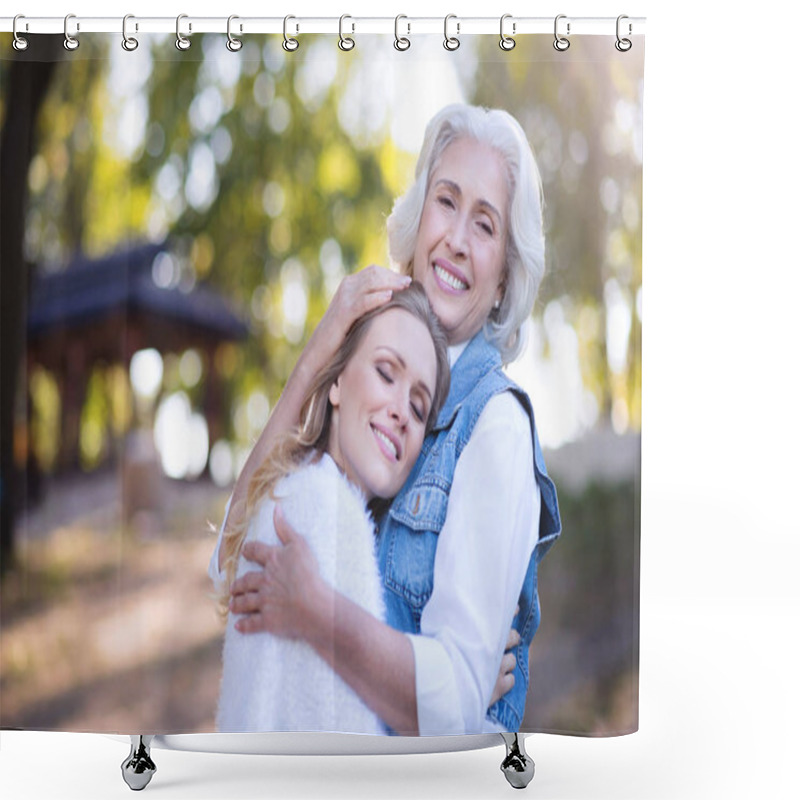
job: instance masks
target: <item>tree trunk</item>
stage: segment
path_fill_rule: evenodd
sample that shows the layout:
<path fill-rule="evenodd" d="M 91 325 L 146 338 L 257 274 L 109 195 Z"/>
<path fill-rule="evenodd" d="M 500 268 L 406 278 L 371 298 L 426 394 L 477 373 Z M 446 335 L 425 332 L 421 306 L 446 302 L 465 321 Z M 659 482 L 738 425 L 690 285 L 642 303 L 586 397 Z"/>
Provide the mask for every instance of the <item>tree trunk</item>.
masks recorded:
<path fill-rule="evenodd" d="M 25 261 L 23 245 L 24 241 L 28 170 L 33 154 L 38 114 L 62 52 L 60 36 L 31 36 L 29 49 L 23 53 L 15 53 L 14 61 L 6 61 L 3 67 L 9 70 L 6 86 L 5 119 L 0 140 L 0 312 L 0 575 L 13 561 L 15 512 L 24 501 L 24 486 L 21 476 L 25 466 L 14 463 L 14 413 L 25 333 L 27 297 L 31 271 Z"/>

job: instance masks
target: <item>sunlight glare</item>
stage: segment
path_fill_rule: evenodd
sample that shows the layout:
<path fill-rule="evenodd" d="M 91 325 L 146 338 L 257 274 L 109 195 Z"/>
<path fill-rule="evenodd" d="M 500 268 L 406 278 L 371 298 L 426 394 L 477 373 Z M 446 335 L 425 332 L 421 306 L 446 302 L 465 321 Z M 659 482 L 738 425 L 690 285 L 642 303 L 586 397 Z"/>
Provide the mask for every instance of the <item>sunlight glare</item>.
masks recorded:
<path fill-rule="evenodd" d="M 338 242 L 332 238 L 328 238 L 322 245 L 320 249 L 320 261 L 324 277 L 326 298 L 329 302 L 335 293 L 338 287 L 345 275 L 341 248 Z"/>
<path fill-rule="evenodd" d="M 247 418 L 251 433 L 260 433 L 266 424 L 270 413 L 270 406 L 268 398 L 264 392 L 258 389 L 250 394 L 247 403 Z"/>
<path fill-rule="evenodd" d="M 218 440 L 211 449 L 209 461 L 209 468 L 212 479 L 216 485 L 222 488 L 232 485 L 234 477 L 234 461 L 233 452 L 230 443 L 225 440 Z"/>
<path fill-rule="evenodd" d="M 275 96 L 275 82 L 273 76 L 266 72 L 261 72 L 255 79 L 252 90 L 254 99 L 259 106 L 263 108 L 268 108 Z"/>
<path fill-rule="evenodd" d="M 459 78 L 458 68 L 450 60 L 436 61 L 417 61 L 411 60 L 401 69 L 387 70 L 390 82 L 381 96 L 396 110 L 390 115 L 392 139 L 398 148 L 410 153 L 418 154 L 423 141 L 425 128 L 431 117 L 447 104 L 465 102 L 465 90 Z M 418 91 L 420 86 L 426 86 L 425 92 Z M 461 49 L 468 46 L 468 42 L 464 41 Z"/>
<path fill-rule="evenodd" d="M 274 219 L 279 217 L 283 212 L 285 205 L 285 193 L 281 185 L 274 180 L 266 184 L 262 194 L 262 206 L 266 214 Z"/>
<path fill-rule="evenodd" d="M 233 142 L 229 131 L 223 126 L 219 126 L 213 132 L 211 136 L 210 142 L 216 163 L 222 165 L 227 164 L 232 154 L 233 146 Z"/>
<path fill-rule="evenodd" d="M 148 348 L 136 352 L 131 359 L 130 366 L 130 377 L 132 386 L 136 394 L 145 399 L 153 399 L 160 389 L 163 377 L 163 360 L 159 352 L 153 348 Z"/>
<path fill-rule="evenodd" d="M 318 110 L 323 103 L 331 86 L 337 77 L 337 71 L 338 59 L 334 56 L 332 58 L 328 40 L 318 39 L 309 46 L 305 60 L 298 69 L 295 75 L 294 85 L 295 91 L 305 105 L 307 110 L 312 113 Z"/>
<path fill-rule="evenodd" d="M 557 299 L 547 305 L 543 322 L 525 321 L 525 346 L 520 357 L 506 368 L 508 375 L 520 385 L 530 396 L 536 410 L 537 428 L 542 446 L 549 448 L 556 448 L 576 438 L 595 422 L 596 416 L 583 383 L 579 355 L 579 343 L 577 333 L 567 321 L 561 303 Z M 544 339 L 549 343 L 549 355 L 545 356 Z"/>
<path fill-rule="evenodd" d="M 208 87 L 195 96 L 189 107 L 189 122 L 194 133 L 207 134 L 217 125 L 223 112 L 223 100 L 219 89 L 213 85 Z"/>
<path fill-rule="evenodd" d="M 219 189 L 219 181 L 213 152 L 206 142 L 200 141 L 192 147 L 189 157 L 189 168 L 184 191 L 187 200 L 192 207 L 201 212 L 208 210 L 216 197 Z"/>
<path fill-rule="evenodd" d="M 167 251 L 162 251 L 155 256 L 152 265 L 152 279 L 155 285 L 163 289 L 168 289 L 175 288 L 180 278 L 180 269 L 173 256 Z"/>
<path fill-rule="evenodd" d="M 289 126 L 292 118 L 290 105 L 286 99 L 282 97 L 277 97 L 270 106 L 267 114 L 268 124 L 272 131 L 277 134 L 281 134 L 285 132 Z"/>
<path fill-rule="evenodd" d="M 290 343 L 297 344 L 301 341 L 305 326 L 308 307 L 308 295 L 306 271 L 301 262 L 297 259 L 291 258 L 285 262 L 281 270 L 283 325 L 283 334 Z"/>
<path fill-rule="evenodd" d="M 180 359 L 178 371 L 182 382 L 187 388 L 193 388 L 200 382 L 203 372 L 203 364 L 199 353 L 194 349 L 188 349 L 183 354 Z"/>
<path fill-rule="evenodd" d="M 204 417 L 198 413 L 192 413 L 189 397 L 181 390 L 166 397 L 159 405 L 155 420 L 154 433 L 156 447 L 160 455 L 164 473 L 169 477 L 175 479 L 197 478 L 205 468 L 209 450 L 208 428 Z"/>
<path fill-rule="evenodd" d="M 604 289 L 604 294 L 606 309 L 606 345 L 608 364 L 612 371 L 617 374 L 624 372 L 627 363 L 628 349 L 631 325 L 631 304 L 627 293 L 613 277 L 606 282 Z"/>

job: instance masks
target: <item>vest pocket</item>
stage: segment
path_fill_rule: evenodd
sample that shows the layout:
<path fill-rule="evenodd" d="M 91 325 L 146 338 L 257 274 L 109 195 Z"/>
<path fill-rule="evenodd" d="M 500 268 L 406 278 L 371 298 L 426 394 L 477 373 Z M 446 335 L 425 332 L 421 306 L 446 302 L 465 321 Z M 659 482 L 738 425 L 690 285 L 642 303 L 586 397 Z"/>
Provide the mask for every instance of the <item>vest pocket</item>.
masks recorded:
<path fill-rule="evenodd" d="M 384 575 L 386 587 L 401 597 L 410 607 L 418 624 L 419 615 L 430 597 L 433 587 L 433 571 L 438 535 L 446 518 L 448 494 L 441 481 L 435 478 L 424 483 L 418 482 L 390 510 L 390 533 Z"/>
<path fill-rule="evenodd" d="M 402 497 L 397 499 L 390 509 L 389 514 L 393 520 L 416 532 L 429 531 L 438 534 L 442 527 L 446 518 L 450 484 L 435 476 L 431 476 L 422 481 L 417 481 L 410 487 Z"/>

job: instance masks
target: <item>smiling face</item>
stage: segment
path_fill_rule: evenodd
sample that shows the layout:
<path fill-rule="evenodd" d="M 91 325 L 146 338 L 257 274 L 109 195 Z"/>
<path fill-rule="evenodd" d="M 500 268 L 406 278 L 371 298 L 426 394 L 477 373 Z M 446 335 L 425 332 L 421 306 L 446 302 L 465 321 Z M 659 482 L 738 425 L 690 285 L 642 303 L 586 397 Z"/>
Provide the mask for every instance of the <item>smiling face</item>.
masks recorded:
<path fill-rule="evenodd" d="M 501 300 L 508 226 L 508 196 L 505 165 L 500 155 L 490 146 L 466 138 L 456 140 L 445 149 L 438 165 L 432 174 L 421 217 L 412 266 L 412 276 L 422 283 L 434 311 L 440 319 L 452 346 L 471 339 L 482 327 L 497 301 Z"/>
<path fill-rule="evenodd" d="M 389 498 L 395 495 L 403 485 L 420 451 L 437 376 L 436 357 L 430 333 L 421 321 L 403 309 L 393 308 L 375 317 L 349 361 L 329 391 L 329 400 L 333 407 L 328 448 L 330 455 L 351 481 L 363 491 L 368 501 L 374 497 Z"/>

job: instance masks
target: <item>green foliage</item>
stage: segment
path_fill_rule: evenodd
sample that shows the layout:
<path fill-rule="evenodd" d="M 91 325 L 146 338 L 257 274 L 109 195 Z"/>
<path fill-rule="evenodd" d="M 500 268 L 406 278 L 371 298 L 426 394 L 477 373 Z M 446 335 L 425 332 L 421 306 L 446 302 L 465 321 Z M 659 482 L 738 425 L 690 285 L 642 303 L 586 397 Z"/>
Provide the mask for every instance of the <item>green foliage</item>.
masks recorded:
<path fill-rule="evenodd" d="M 98 465 L 102 461 L 107 440 L 105 436 L 110 420 L 110 406 L 106 389 L 105 369 L 95 368 L 90 376 L 87 389 L 87 395 L 81 416 L 80 437 L 79 443 L 81 463 L 84 469 L 89 470 Z"/>
<path fill-rule="evenodd" d="M 562 523 L 562 535 L 544 561 L 541 569 L 540 586 L 543 607 L 547 606 L 548 617 L 552 613 L 557 616 L 547 620 L 549 626 L 558 629 L 568 628 L 587 631 L 600 631 L 633 624 L 635 612 L 634 598 L 638 597 L 638 548 L 640 530 L 638 481 L 611 485 L 592 484 L 576 495 L 562 490 L 558 494 Z"/>
<path fill-rule="evenodd" d="M 498 58 L 496 43 L 482 36 L 480 52 L 482 59 L 472 102 L 506 108 L 519 119 L 536 153 L 543 184 L 547 249 L 547 273 L 537 301 L 541 307 L 558 298 L 570 322 L 579 333 L 584 384 L 597 396 L 601 419 L 609 417 L 616 400 L 625 405 L 630 426 L 637 430 L 640 417 L 640 321 L 635 308 L 637 292 L 641 289 L 642 177 L 642 146 L 641 137 L 643 48 L 620 54 L 614 50 L 612 37 L 584 37 L 564 53 L 556 53 L 547 37 L 521 37 L 514 50 Z M 613 279 L 629 306 L 631 328 L 626 362 L 618 374 L 610 367 L 606 347 L 606 284 Z M 587 311 L 598 318 L 589 335 L 581 335 Z"/>
<path fill-rule="evenodd" d="M 221 375 L 228 416 L 225 437 L 234 438 L 233 410 L 258 389 L 274 404 L 303 344 L 322 315 L 341 275 L 374 262 L 386 263 L 385 219 L 410 173 L 413 159 L 394 145 L 387 126 L 369 141 L 355 141 L 341 123 L 341 103 L 357 76 L 359 53 L 341 55 L 329 37 L 303 37 L 303 53 L 294 58 L 281 51 L 279 37 L 251 38 L 240 53 L 230 54 L 219 35 L 194 35 L 189 52 L 177 54 L 170 36 L 131 55 L 122 52 L 115 37 L 86 37 L 79 56 L 62 61 L 39 119 L 38 146 L 30 168 L 26 243 L 28 260 L 41 264 L 65 263 L 77 249 L 96 256 L 135 240 L 170 238 L 184 285 L 206 280 L 248 317 L 253 335 L 233 351 L 226 345 L 207 366 Z M 565 54 L 554 53 L 549 37 L 521 37 L 514 51 L 500 54 L 493 37 L 481 37 L 475 81 L 464 80 L 467 101 L 507 108 L 519 118 L 537 153 L 546 201 L 547 271 L 536 313 L 557 299 L 578 336 L 583 384 L 596 398 L 601 421 L 622 405 L 629 425 L 636 427 L 640 418 L 640 322 L 634 306 L 641 282 L 640 54 L 601 55 L 609 40 L 587 37 Z M 606 315 L 609 280 L 627 304 L 632 323 L 624 363 L 612 369 L 606 349 Z M 286 314 L 301 294 L 306 313 Z M 193 399 L 203 397 L 199 386 L 191 392 Z M 314 58 L 303 58 L 318 43 Z"/>

